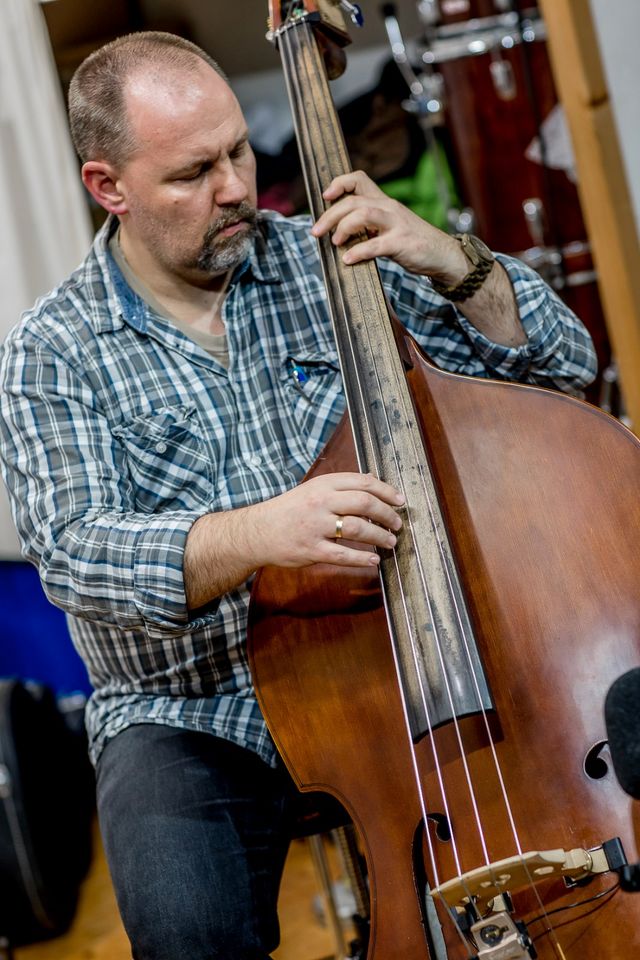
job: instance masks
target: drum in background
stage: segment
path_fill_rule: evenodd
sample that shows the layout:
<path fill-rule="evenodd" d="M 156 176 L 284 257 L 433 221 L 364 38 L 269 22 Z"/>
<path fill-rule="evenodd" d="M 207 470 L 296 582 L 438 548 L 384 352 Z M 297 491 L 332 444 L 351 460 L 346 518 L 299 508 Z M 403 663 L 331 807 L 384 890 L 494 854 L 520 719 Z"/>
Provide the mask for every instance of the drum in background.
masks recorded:
<path fill-rule="evenodd" d="M 480 17 L 487 18 L 510 11 L 518 6 L 522 6 L 522 0 L 517 3 L 513 3 L 509 0 L 418 0 L 418 8 L 423 22 L 427 25 L 440 24 L 451 24 L 468 21 Z M 530 6 L 537 0 L 530 0 L 528 5 Z"/>
<path fill-rule="evenodd" d="M 601 372 L 610 363 L 610 348 L 577 190 L 571 178 L 572 157 L 563 114 L 555 90 L 547 50 L 545 24 L 535 3 L 529 0 L 422 0 L 418 6 L 425 24 L 425 35 L 420 52 L 426 68 L 442 76 L 444 117 L 452 145 L 454 166 L 462 199 L 473 210 L 472 227 L 490 247 L 519 256 L 540 272 L 580 317 L 594 338 Z M 598 403 L 600 382 L 589 390 L 589 399 Z"/>
<path fill-rule="evenodd" d="M 475 214 L 476 230 L 490 246 L 512 252 L 539 244 L 541 236 L 548 245 L 556 246 L 586 237 L 576 189 L 564 169 L 553 169 L 529 158 L 532 145 L 539 142 L 540 127 L 558 104 L 547 53 L 545 25 L 535 7 L 525 13 L 512 12 L 476 18 L 475 11 L 493 4 L 493 0 L 455 0 L 468 7 L 474 19 L 442 25 L 428 31 L 428 45 L 422 59 L 442 75 L 446 123 L 452 139 L 462 192 Z M 522 205 L 532 197 L 539 201 L 540 219 L 535 237 Z"/>

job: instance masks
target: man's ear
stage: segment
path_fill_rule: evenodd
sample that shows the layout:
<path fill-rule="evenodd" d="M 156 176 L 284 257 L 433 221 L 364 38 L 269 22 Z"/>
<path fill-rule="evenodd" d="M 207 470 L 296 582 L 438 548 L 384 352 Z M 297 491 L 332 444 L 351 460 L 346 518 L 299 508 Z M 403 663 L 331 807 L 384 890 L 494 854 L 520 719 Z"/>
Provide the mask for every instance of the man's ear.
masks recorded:
<path fill-rule="evenodd" d="M 96 202 L 110 213 L 120 215 L 126 213 L 128 209 L 125 199 L 119 187 L 119 176 L 113 166 L 106 162 L 100 161 L 88 161 L 82 167 L 82 179 L 85 186 Z"/>

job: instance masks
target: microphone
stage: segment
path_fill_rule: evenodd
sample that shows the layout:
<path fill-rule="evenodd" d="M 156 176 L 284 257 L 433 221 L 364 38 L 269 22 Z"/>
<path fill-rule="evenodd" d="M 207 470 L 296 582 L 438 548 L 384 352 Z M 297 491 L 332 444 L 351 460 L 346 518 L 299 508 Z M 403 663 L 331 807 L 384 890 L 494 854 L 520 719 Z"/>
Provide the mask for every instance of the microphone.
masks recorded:
<path fill-rule="evenodd" d="M 605 721 L 611 756 L 615 773 L 622 789 L 632 798 L 640 800 L 640 666 L 625 673 L 613 682 L 607 694 L 605 701 Z"/>

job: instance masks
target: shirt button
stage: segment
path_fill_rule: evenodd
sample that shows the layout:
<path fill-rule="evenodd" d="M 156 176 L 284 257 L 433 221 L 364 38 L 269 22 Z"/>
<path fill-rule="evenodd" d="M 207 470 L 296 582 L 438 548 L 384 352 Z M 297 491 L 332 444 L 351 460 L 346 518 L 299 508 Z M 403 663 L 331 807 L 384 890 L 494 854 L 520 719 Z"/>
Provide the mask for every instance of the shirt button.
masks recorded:
<path fill-rule="evenodd" d="M 164 454 L 166 452 L 167 448 L 167 444 L 163 441 L 158 441 L 160 442 L 156 443 L 155 448 L 156 452 L 160 454 Z"/>
<path fill-rule="evenodd" d="M 254 466 L 258 466 L 263 463 L 263 458 L 259 455 L 255 454 L 257 455 L 252 455 L 250 459 L 250 463 Z"/>

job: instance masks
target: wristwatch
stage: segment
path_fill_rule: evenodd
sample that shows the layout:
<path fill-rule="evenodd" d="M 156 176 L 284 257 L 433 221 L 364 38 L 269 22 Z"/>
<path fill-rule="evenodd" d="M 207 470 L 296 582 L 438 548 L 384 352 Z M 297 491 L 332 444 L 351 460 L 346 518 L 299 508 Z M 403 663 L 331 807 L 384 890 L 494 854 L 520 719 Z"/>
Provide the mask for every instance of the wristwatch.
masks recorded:
<path fill-rule="evenodd" d="M 495 258 L 487 245 L 477 237 L 471 234 L 465 233 L 454 235 L 454 239 L 459 241 L 466 256 L 472 267 L 460 283 L 454 286 L 448 286 L 432 278 L 432 286 L 438 294 L 453 302 L 461 302 L 469 298 L 480 288 L 491 271 Z"/>

